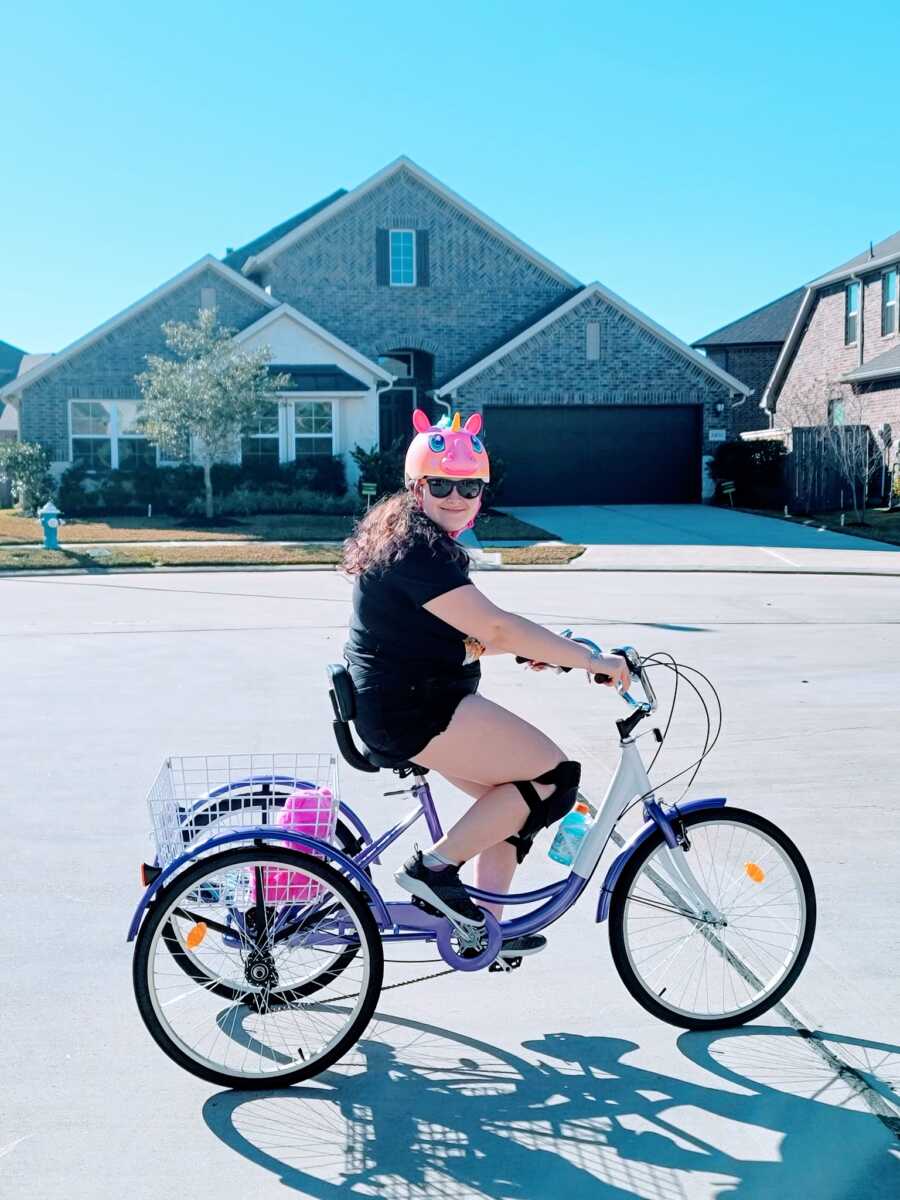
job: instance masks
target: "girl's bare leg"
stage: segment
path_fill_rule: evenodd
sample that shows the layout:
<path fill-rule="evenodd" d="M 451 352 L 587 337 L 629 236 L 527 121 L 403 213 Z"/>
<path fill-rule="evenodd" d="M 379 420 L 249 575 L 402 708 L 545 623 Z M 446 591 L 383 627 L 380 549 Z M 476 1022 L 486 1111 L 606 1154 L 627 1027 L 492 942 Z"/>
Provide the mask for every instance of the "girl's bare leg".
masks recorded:
<path fill-rule="evenodd" d="M 474 863 L 474 886 L 482 890 L 502 894 L 507 893 L 517 866 L 516 851 L 514 846 L 504 840 L 478 853 Z M 488 785 L 480 784 L 472 780 L 453 776 L 445 775 L 449 782 L 461 790 L 479 800 L 491 789 Z M 480 902 L 480 906 L 490 912 L 499 920 L 502 916 L 503 905 L 487 902 Z"/>

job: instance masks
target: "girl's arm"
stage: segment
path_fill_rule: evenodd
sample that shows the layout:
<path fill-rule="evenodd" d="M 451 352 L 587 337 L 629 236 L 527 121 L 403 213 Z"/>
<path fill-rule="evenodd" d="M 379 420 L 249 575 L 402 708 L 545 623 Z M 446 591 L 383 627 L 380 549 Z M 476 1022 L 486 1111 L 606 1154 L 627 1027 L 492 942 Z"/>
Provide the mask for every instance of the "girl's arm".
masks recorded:
<path fill-rule="evenodd" d="M 462 632 L 477 637 L 488 649 L 485 653 L 513 653 L 535 661 L 566 667 L 589 670 L 595 674 L 609 675 L 612 683 L 620 683 L 625 691 L 632 683 L 625 658 L 614 655 L 592 656 L 588 647 L 553 633 L 536 623 L 497 607 L 471 583 L 452 590 L 427 602 L 424 607 L 435 616 Z"/>

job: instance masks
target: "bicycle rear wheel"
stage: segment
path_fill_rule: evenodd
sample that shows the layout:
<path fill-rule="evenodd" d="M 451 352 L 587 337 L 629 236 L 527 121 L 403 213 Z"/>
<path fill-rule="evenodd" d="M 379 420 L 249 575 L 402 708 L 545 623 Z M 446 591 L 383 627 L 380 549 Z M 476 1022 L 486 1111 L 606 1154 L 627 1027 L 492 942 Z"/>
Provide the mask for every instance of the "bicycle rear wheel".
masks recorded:
<path fill-rule="evenodd" d="M 816 904 L 811 875 L 796 845 L 767 819 L 743 810 L 725 808 L 691 813 L 683 819 L 690 844 L 685 856 L 694 876 L 725 919 L 725 925 L 697 916 L 666 870 L 668 849 L 658 830 L 630 858 L 616 886 L 610 906 L 610 942 L 614 962 L 626 988 L 645 1009 L 668 1023 L 694 1030 L 723 1028 L 744 1024 L 770 1009 L 793 985 L 806 963 L 815 931 Z"/>
<path fill-rule="evenodd" d="M 241 848 L 205 858 L 175 877 L 156 899 L 137 936 L 133 969 L 135 994 L 141 1016 L 158 1045 L 178 1065 L 205 1080 L 235 1088 L 283 1087 L 317 1074 L 346 1053 L 363 1032 L 377 1003 L 383 975 L 383 952 L 377 927 L 366 901 L 347 879 L 320 859 L 291 850 L 265 846 Z M 172 936 L 197 955 L 204 950 L 204 979 L 188 978 L 172 954 Z M 330 971 L 344 946 L 355 951 L 336 981 Z M 224 981 L 231 994 L 217 994 Z"/>

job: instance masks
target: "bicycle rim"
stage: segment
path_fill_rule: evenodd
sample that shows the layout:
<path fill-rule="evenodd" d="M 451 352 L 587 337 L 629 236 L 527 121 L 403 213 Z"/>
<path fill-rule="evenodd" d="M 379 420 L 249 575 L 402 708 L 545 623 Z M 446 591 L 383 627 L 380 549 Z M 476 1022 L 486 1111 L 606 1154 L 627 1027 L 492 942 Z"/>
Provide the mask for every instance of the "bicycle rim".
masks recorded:
<path fill-rule="evenodd" d="M 150 1011 L 140 1007 L 151 1033 L 171 1057 L 202 1077 L 224 1079 L 239 1085 L 260 1085 L 317 1073 L 341 1054 L 366 1024 L 380 987 L 380 963 L 372 960 L 381 946 L 366 927 L 367 914 L 354 889 L 318 859 L 277 850 L 237 851 L 206 860 L 177 880 L 141 932 L 146 940 L 137 979 L 139 1004 L 143 993 Z M 172 955 L 173 930 L 177 941 L 202 958 L 204 979 L 191 979 Z M 338 944 L 358 949 L 337 980 L 328 978 Z M 235 993 L 223 999 L 221 984 Z M 267 902 L 257 905 L 255 887 Z"/>
<path fill-rule="evenodd" d="M 686 821 L 690 842 L 687 859 L 698 882 L 725 919 L 725 926 L 698 917 L 674 884 L 667 868 L 667 847 L 660 835 L 647 845 L 634 870 L 621 880 L 626 889 L 617 906 L 626 971 L 622 979 L 646 1006 L 664 1019 L 689 1027 L 741 1024 L 769 1008 L 791 986 L 808 954 L 814 920 L 814 899 L 807 869 L 794 845 L 764 819 L 732 810 Z"/>

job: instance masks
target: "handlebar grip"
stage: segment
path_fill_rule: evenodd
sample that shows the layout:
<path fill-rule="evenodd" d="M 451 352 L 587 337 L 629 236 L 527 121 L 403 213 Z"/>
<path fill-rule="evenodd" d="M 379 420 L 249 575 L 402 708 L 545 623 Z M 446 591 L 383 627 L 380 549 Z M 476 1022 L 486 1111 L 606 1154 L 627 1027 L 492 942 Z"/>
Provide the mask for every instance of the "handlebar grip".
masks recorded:
<path fill-rule="evenodd" d="M 612 679 L 609 675 L 598 673 L 592 673 L 595 679 L 606 681 Z M 515 657 L 516 663 L 521 664 L 532 661 L 526 657 L 517 655 Z M 569 667 L 554 667 L 555 670 L 567 673 L 574 669 Z M 549 666 L 552 664 L 546 664 Z"/>

